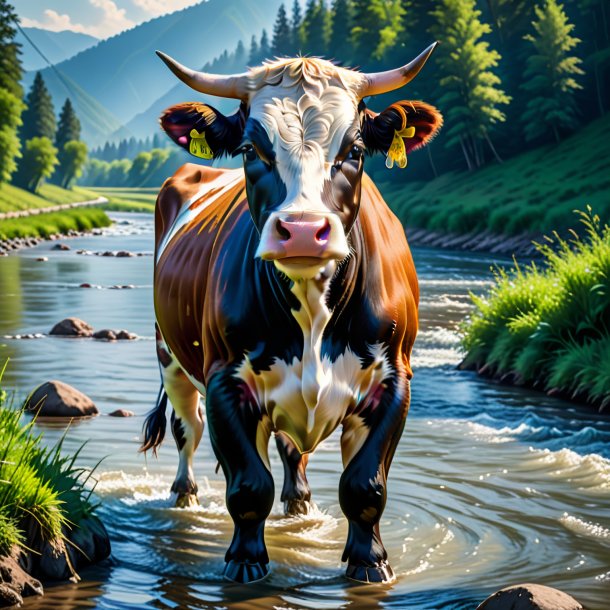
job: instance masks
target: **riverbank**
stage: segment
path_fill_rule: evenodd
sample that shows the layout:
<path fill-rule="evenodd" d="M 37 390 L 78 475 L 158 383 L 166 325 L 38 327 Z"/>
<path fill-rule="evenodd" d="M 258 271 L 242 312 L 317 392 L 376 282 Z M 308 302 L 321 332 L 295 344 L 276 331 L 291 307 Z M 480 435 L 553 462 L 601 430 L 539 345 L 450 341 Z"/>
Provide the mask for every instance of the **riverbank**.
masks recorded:
<path fill-rule="evenodd" d="M 595 405 L 601 410 L 610 405 L 610 331 L 607 324 L 610 319 L 610 228 L 590 213 L 581 215 L 583 237 L 574 237 L 568 242 L 556 236 L 537 248 L 545 263 L 540 268 L 534 264 L 522 267 L 516 263 L 511 270 L 496 272 L 494 284 L 487 295 L 473 298 L 476 310 L 463 324 L 463 345 L 467 353 L 461 367 L 476 370 L 479 374 L 513 384 L 541 389 L 550 395 L 563 396 Z"/>
<path fill-rule="evenodd" d="M 0 606 L 10 606 L 22 603 L 24 596 L 43 593 L 40 581 L 78 580 L 77 570 L 108 557 L 110 550 L 109 537 L 103 525 L 96 515 L 96 505 L 92 502 L 90 489 L 87 485 L 91 473 L 75 466 L 76 455 L 62 455 L 62 440 L 51 448 L 44 448 L 40 435 L 34 434 L 32 421 L 25 421 L 25 415 L 8 404 L 7 393 L 0 388 Z"/>
<path fill-rule="evenodd" d="M 406 169 L 398 176 L 386 170 L 375 172 L 376 181 L 386 200 L 404 225 L 414 231 L 420 228 L 439 235 L 439 240 L 463 236 L 466 244 L 470 236 L 486 236 L 491 239 L 495 235 L 523 241 L 526 235 L 537 236 L 556 230 L 562 233 L 574 226 L 573 210 L 589 205 L 600 215 L 603 222 L 610 221 L 609 177 L 607 160 L 610 137 L 610 114 L 580 129 L 557 145 L 541 147 L 507 160 L 503 164 L 491 163 L 479 170 L 468 172 L 451 172 L 430 180 L 420 181 Z M 430 152 L 434 155 L 434 142 Z"/>

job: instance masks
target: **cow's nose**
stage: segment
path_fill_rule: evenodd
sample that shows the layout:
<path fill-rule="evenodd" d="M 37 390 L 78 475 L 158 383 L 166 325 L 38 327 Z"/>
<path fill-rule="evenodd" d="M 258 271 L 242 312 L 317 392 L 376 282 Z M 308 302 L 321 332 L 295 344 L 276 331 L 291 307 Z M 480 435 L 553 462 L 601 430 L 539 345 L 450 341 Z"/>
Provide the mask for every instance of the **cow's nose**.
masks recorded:
<path fill-rule="evenodd" d="M 289 249 L 302 247 L 309 248 L 313 245 L 324 246 L 328 243 L 331 229 L 330 223 L 327 216 L 316 220 L 308 221 L 298 220 L 294 221 L 278 218 L 276 221 L 275 229 L 281 242 Z"/>
<path fill-rule="evenodd" d="M 339 218 L 335 213 L 305 212 L 274 212 L 267 221 L 261 233 L 261 239 L 256 255 L 265 260 L 272 260 L 304 258 L 325 260 L 334 259 L 339 260 L 347 256 L 349 251 L 344 230 Z"/>

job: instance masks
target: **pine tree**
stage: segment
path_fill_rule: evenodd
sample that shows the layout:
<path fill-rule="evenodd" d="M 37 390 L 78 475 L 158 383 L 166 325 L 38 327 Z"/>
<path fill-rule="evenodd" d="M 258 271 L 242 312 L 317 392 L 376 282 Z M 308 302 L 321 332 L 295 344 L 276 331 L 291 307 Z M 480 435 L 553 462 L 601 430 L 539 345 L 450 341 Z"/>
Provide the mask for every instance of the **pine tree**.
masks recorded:
<path fill-rule="evenodd" d="M 403 18 L 405 13 L 402 0 L 355 0 L 354 5 L 354 15 L 350 38 L 354 49 L 354 59 L 357 64 L 365 66 L 383 60 L 387 55 L 389 50 L 398 43 L 404 28 Z"/>
<path fill-rule="evenodd" d="M 535 34 L 524 37 L 535 47 L 535 53 L 528 57 L 522 89 L 528 93 L 529 97 L 523 119 L 526 140 L 532 140 L 544 135 L 549 128 L 552 132 L 559 143 L 561 131 L 572 129 L 576 120 L 577 107 L 574 93 L 581 87 L 574 78 L 585 73 L 579 66 L 581 60 L 577 57 L 569 54 L 581 40 L 570 35 L 575 26 L 569 22 L 562 5 L 557 4 L 557 0 L 545 0 L 544 4 L 535 7 L 537 20 L 532 23 Z"/>
<path fill-rule="evenodd" d="M 249 54 L 248 61 L 248 65 L 253 66 L 259 63 L 259 48 L 257 40 L 255 35 L 253 35 L 251 41 Z"/>
<path fill-rule="evenodd" d="M 350 0 L 333 0 L 331 9 L 330 26 L 330 32 L 328 50 L 328 56 L 344 64 L 351 63 L 352 57 L 352 52 L 350 44 L 350 40 L 352 25 L 351 4 Z"/>
<path fill-rule="evenodd" d="M 263 29 L 260 41 L 259 48 L 259 63 L 262 61 L 271 57 L 271 50 L 269 41 L 267 33 L 265 29 Z"/>
<path fill-rule="evenodd" d="M 440 0 L 439 5 L 431 14 L 435 19 L 433 30 L 435 36 L 444 40 L 436 53 L 437 63 L 440 69 L 440 93 L 439 106 L 445 109 L 447 146 L 460 145 L 469 169 L 481 166 L 484 162 L 482 142 L 487 142 L 496 159 L 500 160 L 488 133 L 495 124 L 505 120 L 505 114 L 497 107 L 509 103 L 510 99 L 500 87 L 501 79 L 492 69 L 497 67 L 501 57 L 498 52 L 489 48 L 489 43 L 480 39 L 491 32 L 490 25 L 480 22 L 481 11 L 476 9 L 475 0 Z"/>
<path fill-rule="evenodd" d="M 55 139 L 55 145 L 58 150 L 61 151 L 66 142 L 74 140 L 79 141 L 80 137 L 81 127 L 80 122 L 76 114 L 69 98 L 67 98 L 62 108 L 59 119 L 59 122 Z"/>
<path fill-rule="evenodd" d="M 15 42 L 16 28 L 18 21 L 18 17 L 15 12 L 14 7 L 5 0 L 0 0 L 0 88 L 9 92 L 18 99 L 22 99 L 23 93 L 20 83 L 23 74 L 20 57 L 21 52 L 19 44 Z"/>
<path fill-rule="evenodd" d="M 299 0 L 294 0 L 292 8 L 291 30 L 292 48 L 293 52 L 296 54 L 301 52 L 302 44 L 300 29 L 303 17 L 300 2 Z"/>
<path fill-rule="evenodd" d="M 326 54 L 329 36 L 330 14 L 323 0 L 308 0 L 302 25 L 301 26 L 301 33 L 303 45 L 303 51 L 308 54 L 316 56 L 322 56 Z"/>
<path fill-rule="evenodd" d="M 240 40 L 237 45 L 234 53 L 233 64 L 235 72 L 242 71 L 245 67 L 247 63 L 247 57 L 245 48 L 244 44 L 242 40 Z"/>
<path fill-rule="evenodd" d="M 55 138 L 56 128 L 56 121 L 52 98 L 40 73 L 41 72 L 37 72 L 33 83 L 25 99 L 26 109 L 23 114 L 22 119 L 23 124 L 19 130 L 19 134 L 22 144 L 35 137 L 40 137 L 47 138 L 53 142 Z"/>
<path fill-rule="evenodd" d="M 281 4 L 279 8 L 273 30 L 272 47 L 272 54 L 277 57 L 282 57 L 290 55 L 292 51 L 292 35 L 287 15 L 284 4 Z"/>

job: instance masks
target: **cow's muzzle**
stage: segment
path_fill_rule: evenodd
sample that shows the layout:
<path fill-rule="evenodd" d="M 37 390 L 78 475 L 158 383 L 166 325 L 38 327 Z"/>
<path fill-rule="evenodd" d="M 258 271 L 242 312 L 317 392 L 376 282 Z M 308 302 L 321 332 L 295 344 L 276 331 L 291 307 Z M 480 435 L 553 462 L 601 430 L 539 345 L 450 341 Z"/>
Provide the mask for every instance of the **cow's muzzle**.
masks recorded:
<path fill-rule="evenodd" d="M 263 227 L 260 243 L 257 250 L 257 256 L 264 260 L 281 262 L 283 267 L 292 263 L 301 266 L 320 266 L 331 260 L 341 260 L 348 255 L 349 249 L 344 229 L 338 216 L 332 213 L 316 212 L 287 211 L 272 213 Z"/>

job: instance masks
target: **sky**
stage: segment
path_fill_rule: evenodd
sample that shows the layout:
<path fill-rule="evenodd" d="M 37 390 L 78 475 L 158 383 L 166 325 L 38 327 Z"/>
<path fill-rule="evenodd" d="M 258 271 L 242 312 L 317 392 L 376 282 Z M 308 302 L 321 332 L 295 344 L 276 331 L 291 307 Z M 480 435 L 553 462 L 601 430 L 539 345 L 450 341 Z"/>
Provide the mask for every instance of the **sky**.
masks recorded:
<path fill-rule="evenodd" d="M 36 27 L 53 31 L 68 30 L 88 34 L 101 39 L 107 38 L 160 15 L 172 12 L 196 4 L 202 0 L 12 0 L 23 26 Z"/>

